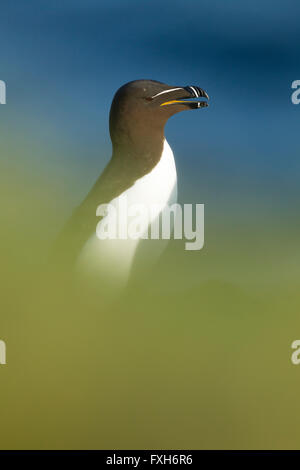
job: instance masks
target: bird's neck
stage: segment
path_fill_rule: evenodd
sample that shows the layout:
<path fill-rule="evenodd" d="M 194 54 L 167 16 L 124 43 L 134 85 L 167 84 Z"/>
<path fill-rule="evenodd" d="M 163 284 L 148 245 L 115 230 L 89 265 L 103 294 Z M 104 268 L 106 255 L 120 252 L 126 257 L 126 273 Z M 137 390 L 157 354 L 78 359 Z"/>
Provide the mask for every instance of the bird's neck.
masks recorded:
<path fill-rule="evenodd" d="M 162 155 L 165 139 L 163 129 L 161 132 L 149 133 L 143 133 L 133 132 L 125 136 L 127 137 L 113 142 L 113 158 L 122 161 L 124 165 L 133 167 L 138 176 L 142 176 L 150 172 L 157 164 L 159 162 Z"/>

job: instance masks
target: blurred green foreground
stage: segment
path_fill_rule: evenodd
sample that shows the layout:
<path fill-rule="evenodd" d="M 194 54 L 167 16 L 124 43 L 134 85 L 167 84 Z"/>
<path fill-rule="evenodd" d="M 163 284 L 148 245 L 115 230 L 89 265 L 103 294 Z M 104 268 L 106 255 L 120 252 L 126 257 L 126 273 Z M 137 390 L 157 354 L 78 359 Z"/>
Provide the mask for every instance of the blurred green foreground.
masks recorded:
<path fill-rule="evenodd" d="M 1 186 L 5 192 L 1 202 L 1 299 L 0 338 L 7 343 L 7 365 L 0 367 L 0 445 L 2 449 L 82 449 L 95 448 L 182 449 L 299 448 L 300 412 L 298 402 L 300 387 L 300 367 L 291 364 L 291 342 L 300 338 L 299 304 L 300 300 L 296 228 L 281 233 L 277 220 L 265 220 L 261 231 L 249 222 L 248 227 L 237 223 L 226 225 L 223 218 L 216 222 L 206 207 L 206 243 L 201 252 L 186 252 L 181 242 L 172 242 L 156 268 L 147 278 L 133 284 L 121 295 L 106 303 L 101 288 L 90 291 L 47 260 L 49 248 L 66 215 L 60 209 L 59 199 L 65 196 L 62 188 L 57 188 L 53 179 L 23 173 L 21 169 L 9 168 L 1 176 Z"/>

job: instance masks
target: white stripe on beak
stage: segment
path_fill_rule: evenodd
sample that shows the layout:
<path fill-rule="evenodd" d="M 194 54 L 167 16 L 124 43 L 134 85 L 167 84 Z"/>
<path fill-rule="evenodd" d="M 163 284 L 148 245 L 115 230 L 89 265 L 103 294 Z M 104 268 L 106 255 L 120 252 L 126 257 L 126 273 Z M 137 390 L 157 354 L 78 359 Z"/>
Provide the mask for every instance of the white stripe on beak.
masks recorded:
<path fill-rule="evenodd" d="M 189 86 L 189 88 L 191 88 L 195 94 L 196 97 L 199 97 L 199 93 L 197 91 L 193 86 Z"/>

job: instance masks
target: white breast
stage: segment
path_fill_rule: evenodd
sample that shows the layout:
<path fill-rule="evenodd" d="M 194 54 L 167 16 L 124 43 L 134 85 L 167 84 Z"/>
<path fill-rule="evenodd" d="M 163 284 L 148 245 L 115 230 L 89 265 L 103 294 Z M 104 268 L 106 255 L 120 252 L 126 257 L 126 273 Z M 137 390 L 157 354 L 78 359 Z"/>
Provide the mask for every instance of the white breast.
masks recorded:
<path fill-rule="evenodd" d="M 146 232 L 149 225 L 153 223 L 166 206 L 176 203 L 177 199 L 177 181 L 176 168 L 173 153 L 167 141 L 165 140 L 161 159 L 151 172 L 136 181 L 134 185 L 127 190 L 121 195 L 110 202 L 118 211 L 120 199 L 125 194 L 128 208 L 136 204 L 141 204 L 149 209 L 150 218 L 140 232 Z M 97 274 L 101 277 L 110 278 L 115 282 L 119 282 L 123 283 L 127 281 L 134 256 L 138 246 L 142 241 L 145 248 L 149 240 L 141 240 L 142 237 L 135 239 L 111 239 L 99 240 L 96 234 L 96 226 L 95 233 L 84 245 L 78 259 L 78 269 L 94 275 Z M 100 224 L 107 222 L 104 216 Z M 130 222 L 126 219 L 126 225 Z"/>

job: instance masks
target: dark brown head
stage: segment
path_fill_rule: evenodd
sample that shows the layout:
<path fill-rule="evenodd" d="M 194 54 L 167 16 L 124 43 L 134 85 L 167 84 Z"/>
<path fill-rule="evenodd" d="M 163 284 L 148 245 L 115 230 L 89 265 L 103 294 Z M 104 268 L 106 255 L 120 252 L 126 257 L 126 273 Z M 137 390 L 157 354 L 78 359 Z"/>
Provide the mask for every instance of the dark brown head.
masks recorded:
<path fill-rule="evenodd" d="M 209 106 L 207 101 L 199 100 L 199 98 L 209 99 L 207 93 L 202 89 L 196 86 L 170 86 L 160 82 L 151 80 L 136 80 L 128 83 L 121 87 L 116 93 L 113 100 L 110 112 L 110 133 L 113 146 L 115 152 L 120 150 L 132 152 L 134 148 L 139 152 L 149 150 L 164 138 L 164 127 L 168 119 L 173 115 L 183 110 L 198 109 Z"/>

